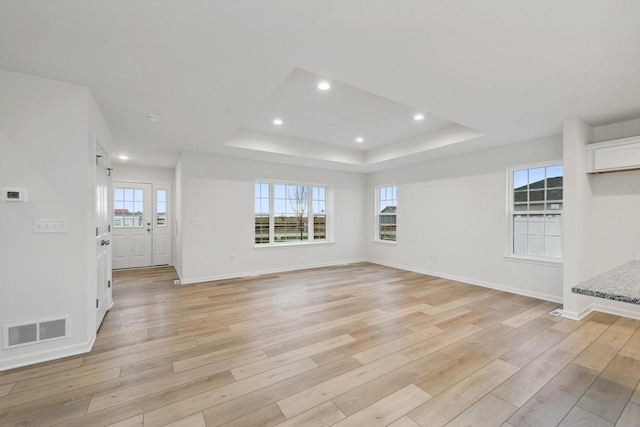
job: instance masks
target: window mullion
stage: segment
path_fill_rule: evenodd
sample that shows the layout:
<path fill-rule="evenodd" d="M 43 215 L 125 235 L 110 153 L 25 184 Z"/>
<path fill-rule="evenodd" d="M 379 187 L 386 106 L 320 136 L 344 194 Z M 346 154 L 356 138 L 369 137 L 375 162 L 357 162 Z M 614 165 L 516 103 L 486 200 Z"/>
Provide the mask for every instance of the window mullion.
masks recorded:
<path fill-rule="evenodd" d="M 313 187 L 309 186 L 307 188 L 308 198 L 307 203 L 308 201 L 308 227 L 307 236 L 309 241 L 313 241 L 315 237 L 314 212 L 312 211 L 313 205 Z"/>

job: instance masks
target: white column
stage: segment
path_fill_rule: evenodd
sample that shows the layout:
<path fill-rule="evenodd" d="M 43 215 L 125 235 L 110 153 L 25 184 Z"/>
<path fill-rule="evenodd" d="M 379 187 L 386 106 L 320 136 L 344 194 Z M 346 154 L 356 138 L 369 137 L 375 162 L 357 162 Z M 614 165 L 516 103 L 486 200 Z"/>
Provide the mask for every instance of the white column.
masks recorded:
<path fill-rule="evenodd" d="M 575 319 L 581 318 L 591 310 L 591 297 L 572 293 L 571 288 L 576 285 L 589 279 L 591 274 L 590 263 L 589 233 L 592 195 L 590 177 L 586 172 L 586 158 L 585 145 L 592 141 L 592 127 L 578 119 L 564 121 L 563 128 L 564 199 L 563 211 L 563 258 L 564 262 L 563 281 L 564 316 Z"/>

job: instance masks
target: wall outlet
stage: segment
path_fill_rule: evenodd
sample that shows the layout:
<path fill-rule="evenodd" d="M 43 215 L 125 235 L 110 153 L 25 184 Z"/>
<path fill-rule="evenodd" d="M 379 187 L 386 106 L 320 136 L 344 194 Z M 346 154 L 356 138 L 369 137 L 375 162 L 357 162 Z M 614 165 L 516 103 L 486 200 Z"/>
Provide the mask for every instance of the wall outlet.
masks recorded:
<path fill-rule="evenodd" d="M 230 261 L 233 262 L 237 261 L 236 260 L 236 259 L 235 255 L 231 255 L 230 257 Z"/>
<path fill-rule="evenodd" d="M 438 261 L 438 256 L 436 255 L 430 255 L 429 258 L 430 261 Z"/>

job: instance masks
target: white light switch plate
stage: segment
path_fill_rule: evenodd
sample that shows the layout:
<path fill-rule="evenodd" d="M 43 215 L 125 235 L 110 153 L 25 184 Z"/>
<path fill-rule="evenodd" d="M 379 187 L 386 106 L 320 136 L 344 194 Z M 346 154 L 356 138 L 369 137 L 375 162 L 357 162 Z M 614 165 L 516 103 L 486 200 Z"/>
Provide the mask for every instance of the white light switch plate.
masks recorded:
<path fill-rule="evenodd" d="M 64 219 L 36 219 L 34 223 L 34 233 L 65 233 L 69 231 L 68 220 Z"/>

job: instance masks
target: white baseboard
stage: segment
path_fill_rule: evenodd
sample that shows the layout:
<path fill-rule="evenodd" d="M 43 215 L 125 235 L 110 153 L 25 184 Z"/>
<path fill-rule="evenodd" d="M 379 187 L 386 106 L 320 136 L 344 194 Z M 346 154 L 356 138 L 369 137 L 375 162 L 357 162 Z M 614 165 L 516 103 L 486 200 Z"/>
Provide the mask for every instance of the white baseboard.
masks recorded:
<path fill-rule="evenodd" d="M 594 302 L 578 312 L 563 311 L 563 316 L 575 320 L 581 320 L 590 313 L 594 311 L 640 320 L 640 311 L 627 309 L 619 307 L 613 307 L 609 305 L 596 302 L 600 299 L 595 297 L 591 297 L 594 301 Z M 624 301 L 619 303 L 624 304 Z"/>
<path fill-rule="evenodd" d="M 177 267 L 179 266 L 175 265 L 172 265 L 174 268 L 178 276 L 178 278 L 181 282 L 182 280 L 182 270 Z"/>
<path fill-rule="evenodd" d="M 535 298 L 562 304 L 564 298 L 539 292 L 525 290 L 488 282 L 443 273 L 429 270 L 375 260 L 368 259 L 367 261 L 376 264 L 399 269 L 443 278 L 469 284 L 516 294 Z"/>
<path fill-rule="evenodd" d="M 89 352 L 93 346 L 97 335 L 94 333 L 91 339 L 87 342 L 54 349 L 20 356 L 6 359 L 0 360 L 0 371 L 4 371 L 38 363 L 46 362 Z"/>
<path fill-rule="evenodd" d="M 593 311 L 596 311 L 616 315 L 640 320 L 640 313 L 636 311 L 628 310 L 623 308 L 613 307 L 597 303 L 593 303 L 591 307 Z"/>
<path fill-rule="evenodd" d="M 593 305 L 589 305 L 578 312 L 565 310 L 563 309 L 562 317 L 564 317 L 569 319 L 578 321 L 582 319 L 593 311 Z"/>
<path fill-rule="evenodd" d="M 192 278 L 182 279 L 181 277 L 181 284 L 184 285 L 230 279 L 234 279 L 279 273 L 316 268 L 336 266 L 356 263 L 367 261 L 364 259 L 354 259 L 350 260 L 345 260 L 323 263 L 311 264 L 271 269 L 259 270 L 247 272 L 241 272 L 218 275 Z"/>

